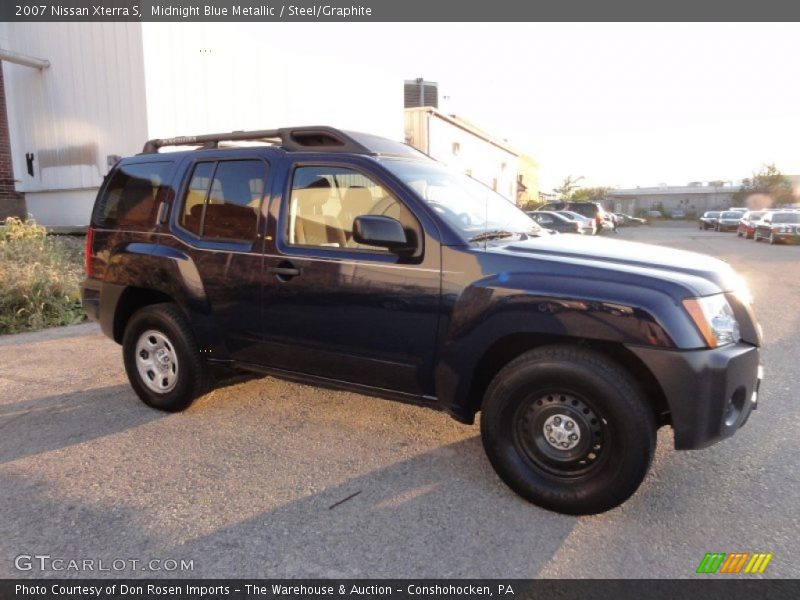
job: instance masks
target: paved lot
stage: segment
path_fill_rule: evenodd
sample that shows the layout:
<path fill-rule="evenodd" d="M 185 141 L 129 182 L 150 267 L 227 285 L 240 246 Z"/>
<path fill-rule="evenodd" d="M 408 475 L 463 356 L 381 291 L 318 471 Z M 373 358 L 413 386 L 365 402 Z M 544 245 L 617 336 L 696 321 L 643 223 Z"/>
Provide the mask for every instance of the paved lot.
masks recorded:
<path fill-rule="evenodd" d="M 192 576 L 298 577 L 302 576 L 605 577 L 690 577 L 706 551 L 769 551 L 775 554 L 766 576 L 798 577 L 800 550 L 800 414 L 796 390 L 800 349 L 800 247 L 772 247 L 697 229 L 645 228 L 622 230 L 618 236 L 713 254 L 733 263 L 751 283 L 766 337 L 766 378 L 760 408 L 737 436 L 705 451 L 675 453 L 670 431 L 661 429 L 654 467 L 638 493 L 622 507 L 600 516 L 577 518 L 550 513 L 523 502 L 497 479 L 484 456 L 476 426 L 465 427 L 436 412 L 340 392 L 322 391 L 269 378 L 242 382 L 209 394 L 183 414 L 165 415 L 141 405 L 126 383 L 119 348 L 90 324 L 0 339 L 0 577 L 40 575 L 15 571 L 13 560 L 19 554 L 43 554 L 70 559 L 193 559 Z M 154 573 L 122 571 L 125 576 L 149 576 Z"/>

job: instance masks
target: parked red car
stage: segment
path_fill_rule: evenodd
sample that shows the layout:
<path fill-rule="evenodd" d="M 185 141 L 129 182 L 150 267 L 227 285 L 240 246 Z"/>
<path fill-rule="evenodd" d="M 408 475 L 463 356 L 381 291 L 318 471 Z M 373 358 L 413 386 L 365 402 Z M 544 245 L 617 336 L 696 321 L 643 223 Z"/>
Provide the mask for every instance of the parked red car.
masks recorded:
<path fill-rule="evenodd" d="M 762 218 L 766 211 L 747 211 L 742 215 L 737 230 L 737 236 L 747 239 L 752 239 L 754 236 L 756 222 Z"/>

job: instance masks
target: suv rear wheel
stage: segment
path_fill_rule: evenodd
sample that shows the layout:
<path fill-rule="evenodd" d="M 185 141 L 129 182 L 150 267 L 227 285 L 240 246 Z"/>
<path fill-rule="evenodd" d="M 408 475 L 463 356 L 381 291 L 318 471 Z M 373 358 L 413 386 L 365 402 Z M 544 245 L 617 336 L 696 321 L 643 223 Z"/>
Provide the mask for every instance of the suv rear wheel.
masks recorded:
<path fill-rule="evenodd" d="M 131 317 L 125 329 L 122 346 L 125 368 L 132 387 L 143 402 L 152 407 L 171 412 L 183 410 L 208 389 L 208 370 L 200 355 L 195 339 L 186 319 L 176 305 L 169 303 L 161 303 L 142 308 Z"/>
<path fill-rule="evenodd" d="M 656 426 L 653 412 L 636 383 L 626 371 L 600 354 L 587 349 L 568 346 L 549 346 L 527 352 L 510 363 L 499 372 L 488 388 L 482 408 L 481 431 L 484 447 L 491 463 L 503 481 L 524 498 L 547 509 L 569 514 L 595 514 L 618 506 L 636 491 L 648 471 L 656 446 Z"/>

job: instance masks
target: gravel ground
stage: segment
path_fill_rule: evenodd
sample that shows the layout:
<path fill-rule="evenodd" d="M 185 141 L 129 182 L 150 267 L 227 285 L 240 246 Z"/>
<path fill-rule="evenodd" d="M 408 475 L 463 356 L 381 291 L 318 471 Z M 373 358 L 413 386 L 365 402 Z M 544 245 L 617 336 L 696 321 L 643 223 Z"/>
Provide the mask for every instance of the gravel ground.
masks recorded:
<path fill-rule="evenodd" d="M 576 518 L 554 514 L 525 503 L 498 481 L 482 451 L 477 426 L 463 426 L 436 412 L 348 393 L 315 389 L 270 378 L 242 381 L 208 394 L 184 413 L 167 416 L 140 404 L 125 379 L 119 348 L 91 324 L 0 338 L 0 577 L 58 576 L 341 577 L 690 577 L 706 552 L 761 551 L 775 553 L 766 577 L 797 577 L 800 543 L 798 411 L 795 384 L 800 343 L 800 248 L 769 246 L 687 227 L 621 229 L 618 236 L 713 254 L 731 262 L 750 281 L 766 338 L 764 357 L 766 376 L 760 408 L 736 436 L 707 450 L 675 453 L 670 430 L 662 428 L 653 469 L 636 495 L 620 508 L 598 516 Z M 55 558 L 127 561 L 122 572 L 16 570 L 13 559 L 21 554 L 45 554 Z M 145 571 L 131 560 L 194 561 L 191 572 Z"/>

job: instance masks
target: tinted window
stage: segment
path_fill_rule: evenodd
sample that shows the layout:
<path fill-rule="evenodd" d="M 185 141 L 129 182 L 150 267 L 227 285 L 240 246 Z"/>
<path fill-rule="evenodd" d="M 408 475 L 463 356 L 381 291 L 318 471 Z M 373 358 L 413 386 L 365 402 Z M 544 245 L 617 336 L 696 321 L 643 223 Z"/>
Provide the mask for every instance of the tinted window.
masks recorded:
<path fill-rule="evenodd" d="M 117 167 L 103 195 L 95 208 L 92 220 L 93 224 L 99 227 L 130 229 L 148 229 L 154 227 L 158 208 L 157 196 L 164 187 L 164 183 L 172 166 L 172 162 L 154 162 L 152 163 L 124 164 Z"/>
<path fill-rule="evenodd" d="M 217 163 L 198 163 L 192 173 L 181 215 L 181 224 L 187 230 L 204 238 L 217 239 L 254 240 L 256 236 L 259 211 L 265 188 L 266 174 L 266 167 L 263 162 L 256 160 L 243 160 L 239 161 L 221 161 Z"/>
<path fill-rule="evenodd" d="M 773 216 L 772 222 L 777 223 L 796 223 L 800 222 L 800 213 L 778 213 Z"/>
<path fill-rule="evenodd" d="M 375 251 L 380 249 L 359 244 L 353 240 L 352 233 L 354 218 L 364 215 L 384 215 L 398 220 L 408 229 L 414 230 L 413 219 L 407 209 L 402 205 L 382 186 L 363 174 L 347 168 L 314 166 L 296 168 L 293 178 L 290 200 L 287 237 L 289 244 L 295 245 L 337 248 L 363 248 Z"/>
<path fill-rule="evenodd" d="M 196 235 L 200 236 L 205 201 L 214 169 L 215 163 L 198 163 L 194 168 L 185 199 L 183 205 L 180 222 L 183 227 Z"/>

